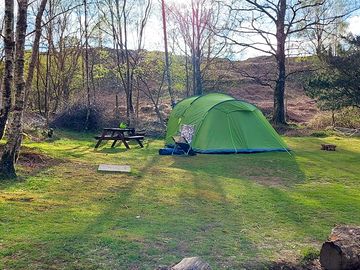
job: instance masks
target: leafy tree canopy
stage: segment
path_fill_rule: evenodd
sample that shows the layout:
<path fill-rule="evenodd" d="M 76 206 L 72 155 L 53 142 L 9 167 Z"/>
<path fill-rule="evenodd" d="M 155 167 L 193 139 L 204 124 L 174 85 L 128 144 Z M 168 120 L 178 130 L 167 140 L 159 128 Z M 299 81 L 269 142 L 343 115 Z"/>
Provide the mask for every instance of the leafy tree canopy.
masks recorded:
<path fill-rule="evenodd" d="M 310 80 L 305 88 L 306 93 L 311 97 L 317 100 L 319 108 L 325 110 L 336 110 L 345 107 L 351 106 L 360 108 L 360 36 L 356 37 L 350 37 L 344 38 L 345 42 L 338 51 L 336 56 L 330 51 L 321 55 L 321 59 L 325 66 Z"/>

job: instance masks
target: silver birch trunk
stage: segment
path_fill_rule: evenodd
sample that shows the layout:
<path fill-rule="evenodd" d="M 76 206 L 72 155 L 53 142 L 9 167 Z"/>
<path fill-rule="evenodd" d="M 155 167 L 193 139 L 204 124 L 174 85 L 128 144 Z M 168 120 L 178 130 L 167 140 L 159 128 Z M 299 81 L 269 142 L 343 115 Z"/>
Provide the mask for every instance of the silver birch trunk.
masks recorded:
<path fill-rule="evenodd" d="M 24 70 L 25 36 L 26 38 L 27 22 L 27 16 L 28 0 L 18 0 L 18 11 L 16 27 L 15 54 L 15 75 L 14 79 L 15 91 L 15 102 L 13 110 L 11 114 L 11 121 L 9 130 L 10 132 L 7 143 L 5 145 L 0 162 L 0 179 L 9 178 L 16 178 L 15 164 L 17 160 L 22 140 L 22 127 L 24 104 L 25 89 Z"/>
<path fill-rule="evenodd" d="M 5 21 L 4 36 L 5 62 L 3 82 L 2 103 L 0 114 L 0 140 L 4 136 L 6 125 L 9 115 L 11 109 L 11 105 L 12 99 L 11 100 L 13 82 L 14 56 L 14 50 L 15 46 L 14 39 L 14 0 L 5 0 Z"/>

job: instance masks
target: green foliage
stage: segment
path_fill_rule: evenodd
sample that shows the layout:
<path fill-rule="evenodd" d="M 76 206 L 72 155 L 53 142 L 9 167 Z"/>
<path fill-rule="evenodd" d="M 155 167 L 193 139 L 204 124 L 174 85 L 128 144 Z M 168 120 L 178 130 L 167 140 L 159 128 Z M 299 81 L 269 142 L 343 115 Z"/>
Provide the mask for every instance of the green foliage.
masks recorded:
<path fill-rule="evenodd" d="M 314 77 L 309 80 L 308 84 L 305 88 L 306 92 L 311 98 L 315 98 L 317 100 L 319 108 L 323 110 L 329 110 L 333 111 L 342 108 L 350 106 L 355 106 L 360 107 L 360 77 L 357 75 L 360 74 L 360 37 L 348 39 L 348 46 L 342 48 L 340 56 L 324 55 L 322 57 L 325 67 L 317 73 Z"/>
<path fill-rule="evenodd" d="M 127 124 L 123 122 L 122 121 L 119 125 L 119 128 L 125 128 L 123 129 L 127 128 Z"/>
<path fill-rule="evenodd" d="M 101 48 L 92 51 L 94 55 L 93 58 L 95 58 L 97 63 L 94 64 L 92 70 L 92 75 L 95 80 L 105 78 L 106 76 L 110 71 L 107 64 L 105 63 L 108 61 L 109 57 L 109 52 L 103 49 L 99 49 Z"/>
<path fill-rule="evenodd" d="M 316 131 L 318 132 L 314 132 L 309 135 L 313 137 L 323 138 L 328 136 L 329 134 L 325 131 Z"/>
<path fill-rule="evenodd" d="M 129 152 L 122 147 L 111 148 L 109 143 L 105 147 L 94 150 L 93 134 L 54 132 L 62 138 L 51 142 L 35 142 L 25 141 L 25 146 L 32 151 L 55 159 L 50 163 L 39 162 L 43 167 L 37 170 L 23 165 L 19 167 L 23 182 L 0 182 L 0 269 L 154 269 L 161 265 L 171 265 L 185 256 L 195 254 L 201 256 L 210 263 L 213 269 L 243 269 L 250 263 L 255 266 L 250 269 L 266 269 L 270 261 L 276 261 L 285 254 L 292 259 L 312 258 L 316 253 L 311 247 L 318 249 L 336 223 L 360 225 L 360 174 L 358 167 L 360 160 L 360 139 L 352 139 L 335 137 L 317 138 L 285 138 L 292 151 L 292 155 L 285 153 L 267 153 L 252 155 L 200 155 L 190 158 L 158 155 L 158 149 L 163 146 L 163 141 L 151 140 L 141 149 L 134 145 Z M 102 174 L 95 171 L 99 163 L 118 164 L 129 164 L 132 168 L 132 174 Z M 319 150 L 320 143 L 335 143 L 338 147 L 336 152 L 327 152 Z"/>
<path fill-rule="evenodd" d="M 304 264 L 310 261 L 312 261 L 320 257 L 320 252 L 318 248 L 312 247 L 307 247 L 302 250 L 301 249 L 301 254 L 303 258 L 302 259 L 302 263 L 304 263 Z"/>
<path fill-rule="evenodd" d="M 317 105 L 320 109 L 325 111 L 328 110 L 332 111 L 337 110 L 348 105 L 348 102 L 342 99 L 342 94 L 334 84 L 334 80 L 339 76 L 326 70 L 325 72 L 319 73 L 309 80 L 308 86 L 305 89 L 308 96 L 317 100 Z"/>

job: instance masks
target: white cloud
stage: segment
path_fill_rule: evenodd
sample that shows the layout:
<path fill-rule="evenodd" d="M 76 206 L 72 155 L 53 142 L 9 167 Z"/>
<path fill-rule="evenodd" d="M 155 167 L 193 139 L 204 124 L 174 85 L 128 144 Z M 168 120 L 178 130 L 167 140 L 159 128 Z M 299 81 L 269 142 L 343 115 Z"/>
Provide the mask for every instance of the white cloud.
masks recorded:
<path fill-rule="evenodd" d="M 354 35 L 360 35 L 360 15 L 357 15 L 350 17 L 348 20 L 349 25 L 348 28 L 350 32 Z"/>

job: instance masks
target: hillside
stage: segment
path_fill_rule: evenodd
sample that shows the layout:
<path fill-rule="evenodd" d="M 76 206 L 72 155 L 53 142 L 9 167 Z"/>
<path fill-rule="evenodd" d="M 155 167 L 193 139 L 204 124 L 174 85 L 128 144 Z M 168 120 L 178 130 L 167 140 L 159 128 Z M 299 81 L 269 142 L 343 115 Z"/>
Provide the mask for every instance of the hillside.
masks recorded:
<path fill-rule="evenodd" d="M 276 63 L 272 57 L 257 57 L 242 61 L 233 62 L 225 61 L 216 65 L 217 69 L 211 72 L 220 74 L 223 78 L 218 83 L 217 87 L 212 87 L 207 91 L 212 91 L 218 89 L 235 97 L 257 105 L 266 114 L 270 114 L 273 106 L 273 91 L 271 87 L 263 84 L 269 84 L 273 86 L 275 84 L 271 80 L 276 77 Z M 308 59 L 289 58 L 287 67 L 289 72 L 298 72 L 293 75 L 289 76 L 286 86 L 286 97 L 287 113 L 290 121 L 300 123 L 306 123 L 312 118 L 317 111 L 316 105 L 314 101 L 305 95 L 303 88 L 303 82 L 306 77 L 310 75 L 308 70 L 312 67 Z M 254 77 L 260 77 L 260 80 Z"/>
<path fill-rule="evenodd" d="M 255 104 L 267 115 L 271 114 L 273 105 L 273 92 L 272 88 L 263 84 L 275 84 L 270 80 L 275 77 L 276 68 L 276 64 L 273 58 L 269 57 L 257 57 L 242 61 L 231 61 L 224 59 L 216 59 L 205 73 L 204 92 L 220 92 L 229 94 L 239 99 Z M 303 80 L 309 75 L 310 61 L 306 59 L 291 58 L 287 60 L 289 72 L 300 71 L 299 73 L 289 76 L 286 87 L 286 99 L 288 120 L 291 122 L 302 123 L 306 123 L 316 114 L 317 110 L 315 102 L 306 96 L 303 89 Z M 121 114 L 125 114 L 125 97 L 121 90 L 119 92 L 120 86 L 111 78 L 102 81 L 103 86 L 101 95 L 98 99 L 101 104 L 105 104 L 105 108 L 110 116 L 115 108 L 115 95 L 119 96 Z M 154 125 L 156 125 L 156 115 L 153 109 L 153 106 L 147 97 L 141 92 L 134 94 L 136 106 L 139 107 L 139 114 L 142 119 L 146 119 Z M 163 97 L 160 108 L 166 119 L 171 109 L 168 97 Z M 185 96 L 184 84 L 177 91 L 177 100 L 182 100 Z M 173 76 L 175 81 L 179 81 L 178 75 L 173 70 Z M 258 76 L 262 77 L 262 81 L 256 80 L 252 78 Z M 136 102 L 137 94 L 140 98 L 138 105 Z"/>
<path fill-rule="evenodd" d="M 208 67 L 203 71 L 204 84 L 204 93 L 217 92 L 225 93 L 256 105 L 267 115 L 271 115 L 273 104 L 273 91 L 276 75 L 276 67 L 275 58 L 263 56 L 240 61 L 233 61 L 223 58 L 217 58 L 203 65 Z M 46 104 L 50 104 L 48 110 L 52 112 L 50 119 L 63 111 L 68 111 L 69 105 L 83 103 L 87 100 L 82 78 L 83 76 L 80 59 L 76 62 L 76 66 L 68 65 L 67 61 L 62 64 L 61 51 L 51 57 L 56 63 L 49 74 L 51 83 L 46 94 L 45 86 L 46 56 L 43 52 L 40 56 L 41 60 L 41 75 L 34 80 L 33 91 L 30 95 L 30 108 L 37 113 L 40 106 L 43 116 L 45 109 L 45 97 L 49 98 Z M 96 105 L 105 122 L 100 125 L 118 125 L 120 121 L 126 121 L 126 97 L 117 70 L 115 50 L 106 48 L 92 48 L 89 53 L 94 79 L 90 82 L 91 94 Z M 287 69 L 291 74 L 295 71 L 300 71 L 288 77 L 286 88 L 286 102 L 288 121 L 298 123 L 306 123 L 313 118 L 317 111 L 315 102 L 306 96 L 303 89 L 303 81 L 310 75 L 311 63 L 310 59 L 304 58 L 287 58 Z M 148 129 L 160 131 L 163 129 L 159 123 L 153 104 L 142 85 L 135 84 L 133 92 L 133 104 L 139 120 L 138 124 Z M 145 72 L 145 79 L 155 97 L 162 77 L 164 52 L 150 51 L 142 51 L 141 60 L 142 65 L 134 72 Z M 183 56 L 172 55 L 172 80 L 177 102 L 186 97 L 186 75 L 185 68 L 186 62 Z M 171 110 L 170 99 L 165 85 L 160 92 L 159 109 L 166 120 Z M 72 58 L 66 55 L 77 52 L 69 50 L 64 56 Z"/>

